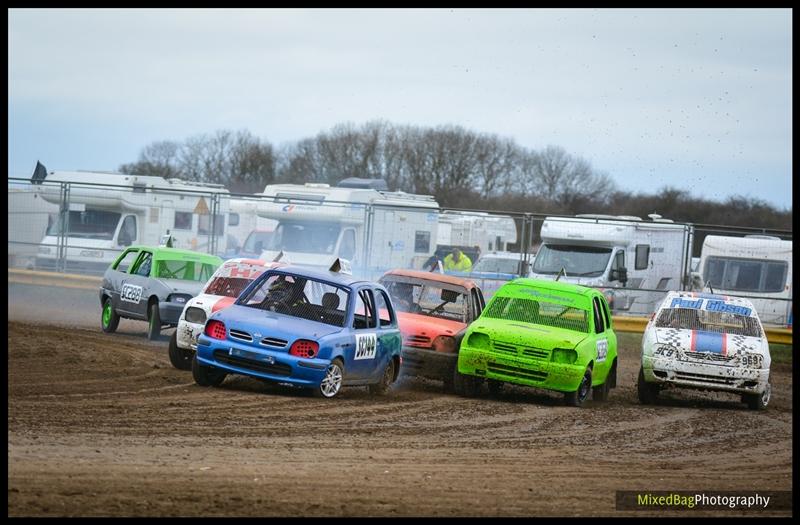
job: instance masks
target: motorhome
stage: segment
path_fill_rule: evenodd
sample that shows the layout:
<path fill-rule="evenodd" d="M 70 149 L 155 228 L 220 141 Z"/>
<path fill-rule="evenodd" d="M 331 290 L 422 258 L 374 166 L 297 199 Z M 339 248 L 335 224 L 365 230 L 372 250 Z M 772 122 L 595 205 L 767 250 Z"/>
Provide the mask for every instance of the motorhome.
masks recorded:
<path fill-rule="evenodd" d="M 258 214 L 259 201 L 253 198 L 231 197 L 230 204 L 230 212 L 228 218 L 225 249 L 225 258 L 250 257 L 258 258 L 263 250 L 263 247 L 267 245 L 277 225 L 277 221 L 265 218 Z"/>
<path fill-rule="evenodd" d="M 573 217 L 547 217 L 542 224 L 541 233 L 542 243 L 533 263 L 531 277 L 545 279 L 557 279 L 591 287 L 602 288 L 614 311 L 635 315 L 650 315 L 668 290 L 686 290 L 691 284 L 691 259 L 694 231 L 691 225 L 675 223 L 652 213 L 648 222 L 634 216 L 580 215 Z"/>
<path fill-rule="evenodd" d="M 762 322 L 768 324 L 785 326 L 789 324 L 792 304 L 792 241 L 772 236 L 756 235 L 747 235 L 743 237 L 708 235 L 703 242 L 699 265 L 702 284 L 717 294 L 747 297 L 753 304 Z"/>
<path fill-rule="evenodd" d="M 368 278 L 377 278 L 390 268 L 419 268 L 433 254 L 436 247 L 439 206 L 432 196 L 382 191 L 369 188 L 346 188 L 317 183 L 307 183 L 303 185 L 291 184 L 266 185 L 258 213 L 263 217 L 279 221 L 262 257 L 270 260 L 281 251 L 295 264 L 328 267 L 338 258 L 351 260 L 353 272 Z"/>
<path fill-rule="evenodd" d="M 8 183 L 7 201 L 8 205 L 8 267 L 34 268 L 40 242 L 48 226 L 52 216 L 58 212 L 59 206 L 43 200 L 30 184 Z"/>
<path fill-rule="evenodd" d="M 485 212 L 463 212 L 445 211 L 440 213 L 439 218 L 438 245 L 445 245 L 471 247 L 478 246 L 480 254 L 492 251 L 506 251 L 508 244 L 513 244 L 517 242 L 517 229 L 513 218 L 506 215 L 491 215 Z"/>
<path fill-rule="evenodd" d="M 59 211 L 53 216 L 40 244 L 36 264 L 40 268 L 61 268 L 87 272 L 104 271 L 126 247 L 133 244 L 156 245 L 165 234 L 171 234 L 175 247 L 219 255 L 225 248 L 224 240 L 225 222 L 229 209 L 229 191 L 220 185 L 199 183 L 149 176 L 129 175 L 110 172 L 72 171 L 51 171 L 44 176 L 33 180 L 37 192 L 43 200 L 59 205 Z"/>

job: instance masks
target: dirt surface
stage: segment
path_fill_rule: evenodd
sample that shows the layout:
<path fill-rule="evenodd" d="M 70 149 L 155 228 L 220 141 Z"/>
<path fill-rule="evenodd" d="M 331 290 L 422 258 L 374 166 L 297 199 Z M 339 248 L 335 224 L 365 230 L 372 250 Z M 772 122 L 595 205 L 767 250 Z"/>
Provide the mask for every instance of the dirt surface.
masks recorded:
<path fill-rule="evenodd" d="M 638 515 L 642 512 L 615 512 L 615 490 L 733 490 L 752 491 L 791 490 L 792 460 L 791 368 L 784 364 L 773 365 L 773 399 L 766 412 L 749 411 L 732 395 L 685 391 L 667 393 L 657 406 L 639 406 L 635 392 L 639 347 L 621 347 L 618 385 L 606 403 L 590 403 L 582 409 L 564 407 L 560 395 L 512 386 L 497 397 L 465 398 L 441 393 L 440 382 L 407 379 L 385 397 L 372 399 L 365 388 L 346 388 L 333 400 L 315 399 L 304 392 L 230 375 L 219 389 L 195 386 L 190 373 L 173 369 L 167 359 L 167 339 L 150 343 L 144 336 L 144 323 L 127 335 L 106 335 L 97 328 L 71 328 L 8 322 L 8 514 L 40 516 L 191 516 L 196 515 L 257 516 L 309 516 Z"/>

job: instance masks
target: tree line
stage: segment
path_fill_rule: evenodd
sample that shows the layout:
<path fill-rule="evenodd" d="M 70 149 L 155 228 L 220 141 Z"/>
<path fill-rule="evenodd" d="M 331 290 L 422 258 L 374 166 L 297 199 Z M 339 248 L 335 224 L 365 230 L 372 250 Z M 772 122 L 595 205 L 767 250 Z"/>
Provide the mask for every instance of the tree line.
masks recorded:
<path fill-rule="evenodd" d="M 561 147 L 549 145 L 539 150 L 519 146 L 514 140 L 450 125 L 432 128 L 373 121 L 361 125 L 341 124 L 319 134 L 277 148 L 246 130 L 223 130 L 191 137 L 181 142 L 169 140 L 153 142 L 143 148 L 137 161 L 120 166 L 118 171 L 130 174 L 151 175 L 222 184 L 234 193 L 260 193 L 267 184 L 321 182 L 333 185 L 348 177 L 385 179 L 390 190 L 433 195 L 442 207 L 571 215 L 581 213 L 646 216 L 654 212 L 679 222 L 791 230 L 791 210 L 779 210 L 764 201 L 745 196 L 733 196 L 722 202 L 693 197 L 688 190 L 665 187 L 652 194 L 634 193 L 619 189 L 609 174 L 595 169 L 589 160 L 569 153 Z"/>

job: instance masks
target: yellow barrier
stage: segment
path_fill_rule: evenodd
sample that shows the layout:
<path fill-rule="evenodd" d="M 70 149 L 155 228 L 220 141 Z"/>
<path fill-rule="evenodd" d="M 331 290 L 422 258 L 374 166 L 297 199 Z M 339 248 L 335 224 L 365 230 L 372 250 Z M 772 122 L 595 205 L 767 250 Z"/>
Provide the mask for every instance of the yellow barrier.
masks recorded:
<path fill-rule="evenodd" d="M 614 330 L 620 332 L 643 333 L 650 318 L 642 317 L 612 316 Z M 764 329 L 769 343 L 792 345 L 792 330 L 788 328 L 765 326 Z"/>

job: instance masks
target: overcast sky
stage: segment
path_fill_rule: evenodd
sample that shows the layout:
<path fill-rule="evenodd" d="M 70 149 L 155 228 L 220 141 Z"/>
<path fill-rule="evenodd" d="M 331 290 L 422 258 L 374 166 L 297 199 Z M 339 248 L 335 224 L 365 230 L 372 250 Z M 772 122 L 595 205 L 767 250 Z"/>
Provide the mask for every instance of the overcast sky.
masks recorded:
<path fill-rule="evenodd" d="M 590 161 L 596 170 L 608 173 L 621 189 L 653 194 L 667 184 L 716 201 L 737 194 L 762 199 L 780 208 L 791 208 L 792 19 L 790 9 L 565 9 L 432 10 L 356 9 L 201 10 L 11 9 L 9 13 L 9 176 L 30 177 L 38 160 L 53 169 L 115 170 L 123 163 L 135 161 L 144 146 L 156 140 L 177 140 L 222 129 L 245 129 L 278 147 L 348 122 L 359 125 L 371 120 L 431 127 L 450 124 L 514 139 L 519 145 L 536 150 L 553 144 Z"/>

